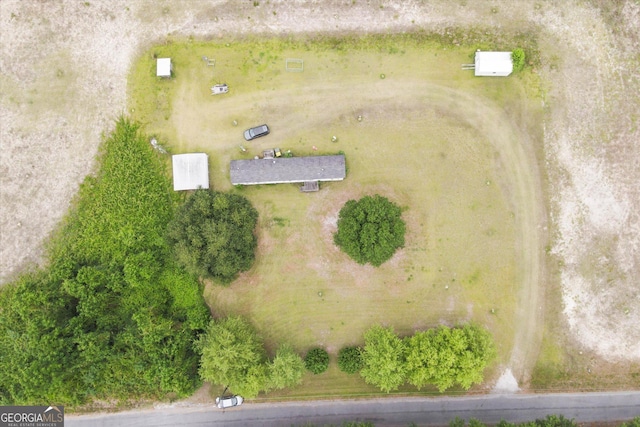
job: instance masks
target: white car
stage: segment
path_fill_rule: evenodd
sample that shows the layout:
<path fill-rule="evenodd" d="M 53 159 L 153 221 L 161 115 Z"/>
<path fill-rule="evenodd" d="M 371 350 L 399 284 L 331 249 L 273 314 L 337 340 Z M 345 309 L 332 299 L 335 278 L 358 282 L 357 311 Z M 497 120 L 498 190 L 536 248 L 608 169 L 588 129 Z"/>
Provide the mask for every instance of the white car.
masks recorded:
<path fill-rule="evenodd" d="M 217 397 L 216 400 L 216 406 L 221 409 L 223 409 L 236 406 L 240 406 L 243 402 L 243 398 L 240 396 L 229 396 L 227 397 L 222 397 L 224 398 Z"/>

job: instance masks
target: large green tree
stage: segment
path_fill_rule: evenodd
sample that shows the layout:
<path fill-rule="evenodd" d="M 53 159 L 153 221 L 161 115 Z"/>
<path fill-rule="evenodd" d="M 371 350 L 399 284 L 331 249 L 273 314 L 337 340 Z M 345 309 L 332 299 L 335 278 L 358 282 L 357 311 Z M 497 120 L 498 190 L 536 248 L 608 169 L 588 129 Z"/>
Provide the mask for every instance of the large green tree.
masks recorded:
<path fill-rule="evenodd" d="M 392 328 L 387 328 L 377 325 L 371 328 L 365 333 L 364 338 L 365 344 L 362 353 L 362 357 L 363 367 L 360 371 L 360 375 L 364 378 L 366 382 L 377 386 L 383 391 L 388 392 L 396 389 L 405 382 L 406 378 L 405 353 L 405 343 L 394 332 Z"/>
<path fill-rule="evenodd" d="M 441 327 L 417 333 L 407 339 L 406 365 L 408 370 L 408 381 L 419 388 L 429 384 L 434 384 L 441 392 L 457 384 L 464 389 L 469 389 L 473 384 L 482 382 L 484 369 L 495 353 L 489 332 L 484 329 L 474 325 L 466 325 L 458 328 Z"/>
<path fill-rule="evenodd" d="M 238 273 L 249 269 L 253 262 L 257 241 L 254 231 L 257 222 L 258 214 L 247 199 L 239 195 L 201 189 L 194 192 L 178 211 L 168 230 L 168 237 L 178 261 L 186 270 L 195 275 L 215 279 L 226 284 L 234 279 Z"/>
<path fill-rule="evenodd" d="M 199 372 L 202 379 L 217 384 L 229 387 L 233 392 L 250 398 L 256 396 L 258 392 L 265 389 L 267 385 L 268 376 L 265 351 L 261 340 L 255 330 L 243 317 L 232 316 L 223 319 L 211 322 L 205 334 L 201 335 L 198 345 L 202 353 Z"/>
<path fill-rule="evenodd" d="M 305 371 L 305 365 L 303 360 L 294 350 L 289 344 L 282 344 L 278 349 L 274 358 L 269 365 L 269 388 L 277 389 L 281 389 L 294 386 L 300 384 Z"/>
<path fill-rule="evenodd" d="M 344 205 L 339 214 L 338 229 L 334 237 L 335 244 L 360 264 L 370 263 L 375 266 L 379 266 L 392 257 L 396 250 L 404 246 L 405 224 L 401 217 L 401 208 L 386 198 L 378 195 L 366 196 L 359 200 L 350 200 Z"/>

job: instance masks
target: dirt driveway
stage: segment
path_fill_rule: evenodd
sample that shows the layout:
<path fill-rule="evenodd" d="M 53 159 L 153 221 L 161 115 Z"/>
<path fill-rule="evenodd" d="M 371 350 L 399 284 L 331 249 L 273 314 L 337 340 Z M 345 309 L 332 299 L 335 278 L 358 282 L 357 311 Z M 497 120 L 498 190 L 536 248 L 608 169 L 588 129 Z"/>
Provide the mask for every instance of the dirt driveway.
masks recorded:
<path fill-rule="evenodd" d="M 111 127 L 113 118 L 126 109 L 126 77 L 134 56 L 152 43 L 178 36 L 235 37 L 252 33 L 282 35 L 295 33 L 429 30 L 444 31 L 450 25 L 526 31 L 539 37 L 544 65 L 539 71 L 549 83 L 542 174 L 548 177 L 543 205 L 537 189 L 532 192 L 530 177 L 519 173 L 514 177 L 522 194 L 540 206 L 548 205 L 551 213 L 550 231 L 554 239 L 550 250 L 558 259 L 565 317 L 572 337 L 585 347 L 610 360 L 640 360 L 640 4 L 636 1 L 602 2 L 602 11 L 580 1 L 356 1 L 316 0 L 292 5 L 289 1 L 113 1 L 57 2 L 7 0 L 0 3 L 1 32 L 0 76 L 0 280 L 4 282 L 26 266 L 41 261 L 42 244 L 64 214 L 83 177 L 91 171 L 101 134 Z M 526 256 L 524 274 L 530 286 L 523 288 L 520 310 L 521 321 L 513 357 L 514 362 L 526 360 L 522 367 L 515 366 L 521 379 L 531 367 L 531 348 L 540 334 L 538 304 L 544 274 L 536 260 L 543 225 L 538 208 L 522 213 L 522 243 L 532 258 Z"/>

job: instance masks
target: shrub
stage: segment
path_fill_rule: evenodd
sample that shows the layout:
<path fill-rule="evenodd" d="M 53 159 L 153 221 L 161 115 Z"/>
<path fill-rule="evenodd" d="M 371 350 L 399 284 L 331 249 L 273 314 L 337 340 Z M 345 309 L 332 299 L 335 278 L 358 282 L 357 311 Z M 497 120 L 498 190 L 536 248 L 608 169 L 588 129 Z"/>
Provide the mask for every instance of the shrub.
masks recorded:
<path fill-rule="evenodd" d="M 513 68 L 515 72 L 521 71 L 523 69 L 525 62 L 525 55 L 524 50 L 520 48 L 517 48 L 513 50 L 512 54 Z"/>
<path fill-rule="evenodd" d="M 382 196 L 376 195 L 374 196 L 366 196 L 357 201 L 351 199 L 344 205 L 339 214 L 338 225 L 338 230 L 334 237 L 335 244 L 360 264 L 370 263 L 375 266 L 379 266 L 392 257 L 396 250 L 404 245 L 405 224 L 401 217 L 401 208 Z"/>
<path fill-rule="evenodd" d="M 319 374 L 324 372 L 327 370 L 329 363 L 329 356 L 327 352 L 322 348 L 312 348 L 307 354 L 304 359 L 305 367 L 310 371 L 315 374 Z"/>
<path fill-rule="evenodd" d="M 361 349 L 358 347 L 344 347 L 339 351 L 338 358 L 338 366 L 340 370 L 346 373 L 352 374 L 357 372 L 362 369 L 363 365 L 361 354 Z"/>

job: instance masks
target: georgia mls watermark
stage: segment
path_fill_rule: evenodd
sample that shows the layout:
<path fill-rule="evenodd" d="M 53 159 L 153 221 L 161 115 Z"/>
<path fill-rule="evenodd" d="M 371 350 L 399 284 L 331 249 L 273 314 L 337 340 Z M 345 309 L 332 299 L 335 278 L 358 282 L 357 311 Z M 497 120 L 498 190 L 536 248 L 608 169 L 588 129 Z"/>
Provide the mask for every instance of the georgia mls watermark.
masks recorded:
<path fill-rule="evenodd" d="M 64 406 L 0 406 L 0 427 L 64 427 Z"/>

